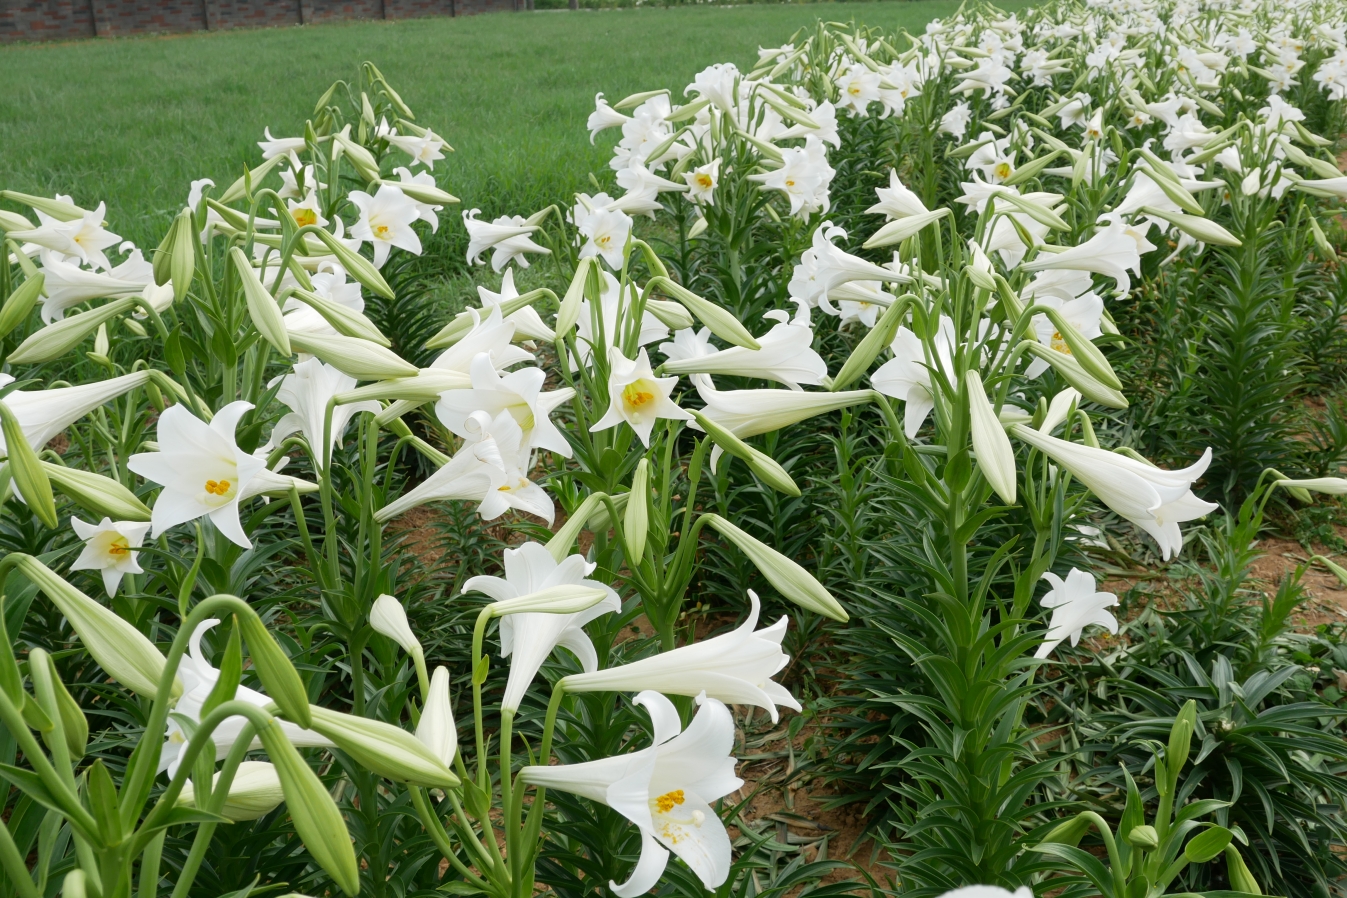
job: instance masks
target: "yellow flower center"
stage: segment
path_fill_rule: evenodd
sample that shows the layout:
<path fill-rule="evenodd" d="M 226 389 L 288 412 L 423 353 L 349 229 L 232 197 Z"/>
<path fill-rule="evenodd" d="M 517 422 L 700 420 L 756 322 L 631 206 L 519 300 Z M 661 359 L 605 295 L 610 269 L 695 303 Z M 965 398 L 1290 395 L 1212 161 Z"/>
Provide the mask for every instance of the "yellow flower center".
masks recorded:
<path fill-rule="evenodd" d="M 861 85 L 853 84 L 848 87 L 848 91 L 851 95 L 858 96 L 862 91 Z"/>
<path fill-rule="evenodd" d="M 106 550 L 108 554 L 115 556 L 124 556 L 129 555 L 131 551 L 128 540 L 125 536 L 119 536 L 110 540 Z"/>
<path fill-rule="evenodd" d="M 994 171 L 997 177 L 1003 180 L 1009 177 L 1012 171 L 1012 168 L 1009 162 L 1001 162 L 996 165 Z"/>
<path fill-rule="evenodd" d="M 382 240 L 387 239 L 392 229 L 387 225 L 379 224 L 381 225 L 375 225 L 372 229 L 376 238 Z"/>
<path fill-rule="evenodd" d="M 623 402 L 633 411 L 638 411 L 656 399 L 656 394 L 650 387 L 647 381 L 641 380 L 632 383 L 623 388 L 622 395 Z"/>
<path fill-rule="evenodd" d="M 787 178 L 785 182 L 786 187 L 790 188 L 794 187 L 796 183 L 794 179 Z"/>
<path fill-rule="evenodd" d="M 1050 341 L 1050 345 L 1053 350 L 1069 355 L 1073 354 L 1069 345 L 1059 331 L 1054 331 Z"/>
<path fill-rule="evenodd" d="M 306 208 L 294 208 L 291 214 L 295 221 L 300 227 L 316 225 L 318 220 L 316 211 Z"/>
<path fill-rule="evenodd" d="M 697 184 L 704 189 L 709 189 L 713 187 L 713 181 L 709 174 L 703 173 L 699 173 L 696 177 Z"/>
<path fill-rule="evenodd" d="M 683 804 L 685 800 L 685 795 L 682 789 L 671 791 L 660 796 L 656 800 L 656 805 L 660 813 L 670 813 L 674 807 Z"/>
<path fill-rule="evenodd" d="M 594 240 L 595 244 L 600 247 L 605 249 L 608 248 L 612 241 L 612 235 L 606 234 L 595 237 Z"/>
<path fill-rule="evenodd" d="M 223 480 L 217 481 L 209 478 L 205 483 L 204 487 L 207 493 L 217 496 L 225 496 L 229 491 L 232 483 L 228 480 Z"/>

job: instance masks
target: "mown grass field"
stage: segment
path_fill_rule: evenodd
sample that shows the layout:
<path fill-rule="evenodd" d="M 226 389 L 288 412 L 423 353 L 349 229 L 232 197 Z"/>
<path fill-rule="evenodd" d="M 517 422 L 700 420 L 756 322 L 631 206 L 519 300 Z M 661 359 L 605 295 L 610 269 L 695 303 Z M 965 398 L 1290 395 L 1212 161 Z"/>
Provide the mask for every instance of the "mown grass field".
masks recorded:
<path fill-rule="evenodd" d="M 0 186 L 38 193 L 69 192 L 82 204 L 107 200 L 113 230 L 140 243 L 157 243 L 167 216 L 184 203 L 190 179 L 210 176 L 223 185 L 259 158 L 255 142 L 268 124 L 276 135 L 297 134 L 318 96 L 337 78 L 350 78 L 363 60 L 375 61 L 416 112 L 418 120 L 446 136 L 457 151 L 434 171 L 445 188 L 487 213 L 526 212 L 589 187 L 588 172 L 602 170 L 611 151 L 590 146 L 584 122 L 600 89 L 614 101 L 632 91 L 663 87 L 682 88 L 698 70 L 715 61 L 754 62 L 756 47 L 784 43 L 796 29 L 822 18 L 920 30 L 929 19 L 955 11 L 953 0 L 916 0 L 912 2 L 691 7 L 603 12 L 508 14 L 39 45 L 0 48 Z"/>

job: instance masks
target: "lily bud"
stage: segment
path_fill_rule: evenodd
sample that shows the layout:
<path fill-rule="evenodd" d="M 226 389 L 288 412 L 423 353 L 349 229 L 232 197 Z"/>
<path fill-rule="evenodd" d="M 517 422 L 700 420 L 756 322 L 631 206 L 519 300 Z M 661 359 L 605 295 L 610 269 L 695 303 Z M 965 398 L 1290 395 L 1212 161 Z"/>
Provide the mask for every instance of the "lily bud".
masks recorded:
<path fill-rule="evenodd" d="M 263 284 L 241 248 L 236 246 L 231 249 L 229 255 L 240 280 L 246 304 L 251 318 L 258 331 L 276 350 L 282 357 L 289 358 L 293 353 L 285 323 L 278 304 Z"/>
<path fill-rule="evenodd" d="M 8 454 L 9 471 L 21 496 L 32 512 L 49 528 L 54 529 L 59 526 L 50 481 L 38 458 L 37 454 L 26 439 L 19 421 L 4 402 L 0 400 L 0 421 Z"/>
<path fill-rule="evenodd" d="M 35 225 L 22 215 L 5 210 L 0 210 L 0 232 L 19 231 L 31 230 L 35 229 Z"/>
<path fill-rule="evenodd" d="M 235 615 L 241 633 L 247 644 L 250 657 L 267 693 L 289 720 L 306 729 L 310 728 L 309 708 L 307 690 L 289 658 L 255 612 Z"/>
<path fill-rule="evenodd" d="M 34 364 L 51 361 L 64 355 L 74 349 L 103 323 L 125 313 L 136 305 L 136 298 L 123 298 L 105 304 L 95 309 L 66 317 L 33 333 L 9 356 L 8 361 L 15 364 Z"/>
<path fill-rule="evenodd" d="M 28 278 L 13 291 L 0 308 L 0 338 L 6 336 L 26 320 L 43 293 L 46 276 L 39 274 L 37 276 Z"/>
<path fill-rule="evenodd" d="M 394 293 L 373 263 L 348 247 L 327 231 L 320 229 L 316 234 L 341 265 L 353 278 L 372 291 L 387 299 L 394 299 Z"/>
<path fill-rule="evenodd" d="M 1036 341 L 1025 341 L 1024 346 L 1028 352 L 1048 362 L 1064 380 L 1086 398 L 1105 406 L 1117 408 L 1127 408 L 1128 403 L 1125 397 L 1119 392 L 1103 384 L 1088 374 L 1073 357 L 1044 346 Z"/>
<path fill-rule="evenodd" d="M 59 221 L 65 222 L 80 219 L 86 214 L 86 210 L 71 203 L 56 199 L 31 195 L 10 190 L 4 190 L 0 192 L 0 197 L 11 201 L 29 206 Z"/>
<path fill-rule="evenodd" d="M 276 155 L 241 176 L 219 196 L 218 201 L 221 205 L 232 203 L 244 198 L 250 190 L 256 190 L 265 177 L 287 157 L 283 155 Z"/>
<path fill-rule="evenodd" d="M 450 676 L 446 667 L 441 666 L 436 668 L 431 680 L 429 691 L 416 732 L 416 738 L 432 752 L 446 768 L 451 766 L 457 750 L 457 733 L 449 694 Z"/>
<path fill-rule="evenodd" d="M 1017 472 L 1014 450 L 987 396 L 978 371 L 970 369 L 965 376 L 970 415 L 971 437 L 978 464 L 984 476 L 1002 501 L 1010 506 L 1016 502 Z"/>
<path fill-rule="evenodd" d="M 382 179 L 378 182 L 382 185 L 395 187 L 402 191 L 405 195 L 418 202 L 430 205 L 446 205 L 460 203 L 458 198 L 435 186 L 410 182 Z"/>
<path fill-rule="evenodd" d="M 649 297 L 646 301 L 646 309 L 664 325 L 675 331 L 695 327 L 695 321 L 687 309 L 677 302 L 659 300 Z"/>
<path fill-rule="evenodd" d="M 352 308 L 344 306 L 305 290 L 294 290 L 291 295 L 296 299 L 308 305 L 320 314 L 341 335 L 367 340 L 385 347 L 391 346 L 390 341 L 366 315 Z"/>
<path fill-rule="evenodd" d="M 385 594 L 379 596 L 373 604 L 369 616 L 370 624 L 375 631 L 391 639 L 410 655 L 417 655 L 423 652 L 422 646 L 411 630 L 405 611 L 401 603 L 393 596 Z"/>
<path fill-rule="evenodd" d="M 1144 850 L 1153 850 L 1159 846 L 1158 834 L 1155 828 L 1149 825 L 1139 825 L 1134 827 L 1128 832 L 1126 840 L 1132 847 Z"/>
<path fill-rule="evenodd" d="M 378 162 L 369 151 L 349 138 L 345 132 L 333 133 L 334 140 L 338 143 L 343 153 L 364 180 L 368 182 L 376 182 L 380 180 L 380 174 Z"/>
<path fill-rule="evenodd" d="M 307 333 L 289 334 L 290 345 L 297 351 L 311 354 L 357 380 L 382 380 L 396 378 L 412 377 L 418 374 L 420 369 L 402 359 L 389 349 L 367 340 L 340 335 L 322 335 Z"/>
<path fill-rule="evenodd" d="M 665 277 L 656 277 L 651 279 L 648 287 L 665 293 L 675 299 L 704 324 L 718 337 L 735 345 L 754 350 L 762 349 L 756 340 L 728 310 L 693 293 L 682 286 Z"/>
<path fill-rule="evenodd" d="M 641 458 L 635 471 L 624 517 L 623 533 L 628 563 L 634 570 L 644 556 L 647 540 L 649 520 L 648 508 L 649 476 L 649 463 L 647 458 Z"/>
<path fill-rule="evenodd" d="M 559 339 L 569 332 L 575 327 L 578 320 L 589 274 L 595 262 L 592 257 L 580 260 L 568 289 L 560 305 L 556 319 L 555 331 Z"/>
<path fill-rule="evenodd" d="M 1205 217 L 1161 210 L 1147 206 L 1140 210 L 1143 214 L 1150 215 L 1168 222 L 1198 240 L 1213 245 L 1237 247 L 1242 245 L 1241 241 L 1219 224 Z"/>
<path fill-rule="evenodd" d="M 1233 844 L 1228 844 L 1224 850 L 1227 866 L 1228 879 L 1232 890 L 1254 895 L 1263 895 L 1261 888 L 1256 878 L 1251 872 L 1239 851 Z"/>
<path fill-rule="evenodd" d="M 1091 825 L 1091 821 L 1083 814 L 1079 814 L 1064 821 L 1056 826 L 1041 840 L 1040 844 L 1046 844 L 1051 843 L 1068 845 L 1073 847 L 1077 846 Z"/>
<path fill-rule="evenodd" d="M 156 696 L 165 666 L 165 658 L 156 647 L 132 625 L 81 592 L 52 571 L 36 558 L 26 555 L 15 555 L 17 569 L 52 601 L 69 622 L 89 653 L 111 677 L 133 692 L 148 697 Z M 182 683 L 175 679 L 172 695 L 181 695 Z"/>
<path fill-rule="evenodd" d="M 1347 495 L 1347 479 L 1334 477 L 1324 477 L 1322 478 L 1298 479 L 1281 479 L 1274 482 L 1276 487 L 1288 489 L 1288 491 L 1303 490 L 1322 493 L 1330 495 Z"/>
<path fill-rule="evenodd" d="M 255 820 L 271 812 L 285 800 L 280 779 L 273 764 L 259 761 L 243 761 L 238 767 L 231 784 L 221 812 L 223 816 L 234 822 Z M 191 808 L 196 806 L 193 785 L 190 780 L 185 783 L 175 806 Z M 215 772 L 213 782 L 218 783 L 221 774 Z"/>
<path fill-rule="evenodd" d="M 570 549 L 575 543 L 581 531 L 589 524 L 591 516 L 600 507 L 605 494 L 601 493 L 593 493 L 581 503 L 546 544 L 550 555 L 559 563 L 571 554 Z"/>
<path fill-rule="evenodd" d="M 386 723 L 313 706 L 310 710 L 312 721 L 311 729 L 329 739 L 358 763 L 379 775 L 391 780 L 426 787 L 451 788 L 459 784 L 459 780 L 430 748 L 406 731 Z"/>
<path fill-rule="evenodd" d="M 153 267 L 155 283 L 160 286 L 172 282 L 175 302 L 182 301 L 195 274 L 195 251 L 194 242 L 196 238 L 192 221 L 192 210 L 184 209 L 176 218 L 154 255 Z"/>
<path fill-rule="evenodd" d="M 497 618 L 515 614 L 542 613 L 567 615 L 580 613 L 591 608 L 606 597 L 607 593 L 602 590 L 573 584 L 550 587 L 528 594 L 494 602 L 489 607 L 492 617 Z"/>
<path fill-rule="evenodd" d="M 1324 232 L 1314 216 L 1309 216 L 1309 222 L 1313 240 L 1320 255 L 1324 260 L 1336 259 L 1337 255 L 1336 250 L 1328 240 Z M 4 314 L 0 312 L 0 318 Z"/>
<path fill-rule="evenodd" d="M 660 89 L 649 91 L 641 92 L 630 95 L 613 105 L 613 109 L 620 111 L 637 107 L 647 100 L 657 96 L 668 95 L 669 91 L 666 89 Z"/>
<path fill-rule="evenodd" d="M 83 870 L 75 869 L 66 874 L 62 884 L 62 892 L 63 898 L 89 898 L 87 887 L 86 876 Z"/>
<path fill-rule="evenodd" d="M 50 656 L 41 648 L 33 648 L 29 655 L 29 670 L 33 679 L 35 693 L 42 702 L 44 693 L 49 691 L 61 723 L 67 749 L 74 759 L 82 759 L 86 752 L 88 736 L 88 723 L 83 711 L 72 697 L 59 677 Z"/>
<path fill-rule="evenodd" d="M 55 488 L 86 510 L 97 516 L 104 516 L 121 521 L 151 521 L 151 509 L 122 484 L 105 476 L 75 468 L 44 461 L 39 462 Z"/>
<path fill-rule="evenodd" d="M 744 461 L 755 475 L 774 490 L 792 496 L 801 496 L 799 488 L 781 465 L 768 455 L 747 444 L 727 428 L 714 421 L 698 410 L 692 410 L 693 418 L 721 450 Z"/>
<path fill-rule="evenodd" d="M 870 249 L 897 244 L 919 232 L 929 225 L 949 214 L 949 209 L 940 209 L 906 217 L 888 223 L 875 232 L 863 245 L 864 248 Z"/>
<path fill-rule="evenodd" d="M 1057 310 L 1049 307 L 1043 312 L 1066 343 L 1073 358 L 1086 373 L 1111 389 L 1121 390 L 1122 384 L 1106 358 L 1094 343 L 1087 338 Z"/>
<path fill-rule="evenodd" d="M 889 305 L 875 325 L 861 340 L 846 361 L 831 385 L 833 391 L 843 390 L 868 370 L 875 360 L 893 341 L 903 318 L 907 313 L 909 295 Z"/>
<path fill-rule="evenodd" d="M 1177 782 L 1179 774 L 1189 755 L 1192 737 L 1197 719 L 1195 700 L 1188 700 L 1175 719 L 1168 742 L 1165 759 L 1171 783 Z"/>
<path fill-rule="evenodd" d="M 258 735 L 275 769 L 297 833 L 314 859 L 348 895 L 355 896 L 359 893 L 359 874 L 351 838 L 340 812 L 328 791 L 285 736 L 276 721 L 269 721 L 268 725 L 258 729 Z"/>
<path fill-rule="evenodd" d="M 772 585 L 787 599 L 804 608 L 832 619 L 844 622 L 849 619 L 846 611 L 823 585 L 796 562 L 766 545 L 725 519 L 715 514 L 709 514 L 704 517 L 710 526 L 741 550 Z"/>

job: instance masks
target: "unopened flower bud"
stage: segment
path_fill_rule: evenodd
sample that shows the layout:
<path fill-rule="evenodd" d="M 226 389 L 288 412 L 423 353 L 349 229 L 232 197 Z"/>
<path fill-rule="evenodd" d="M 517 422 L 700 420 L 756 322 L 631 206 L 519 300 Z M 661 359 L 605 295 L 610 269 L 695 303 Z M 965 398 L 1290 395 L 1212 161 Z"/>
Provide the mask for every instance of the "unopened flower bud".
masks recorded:
<path fill-rule="evenodd" d="M 285 800 L 280 779 L 273 764 L 259 761 L 245 761 L 239 764 L 221 811 L 223 816 L 234 822 L 255 820 L 271 812 Z M 189 781 L 184 785 L 177 801 L 177 806 L 195 808 L 194 785 Z M 215 773 L 213 781 L 218 783 L 221 773 Z"/>

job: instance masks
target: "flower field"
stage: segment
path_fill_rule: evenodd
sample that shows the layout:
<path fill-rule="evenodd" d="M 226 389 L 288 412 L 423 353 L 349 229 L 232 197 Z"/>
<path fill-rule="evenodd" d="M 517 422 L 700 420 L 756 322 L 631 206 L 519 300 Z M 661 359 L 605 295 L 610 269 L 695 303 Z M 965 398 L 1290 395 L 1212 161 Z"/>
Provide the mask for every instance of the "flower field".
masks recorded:
<path fill-rule="evenodd" d="M 0 898 L 247 898 L 252 895 L 636 895 L 1154 898 L 1339 895 L 1347 872 L 1344 624 L 1311 620 L 1311 583 L 1347 584 L 1340 524 L 1347 458 L 1347 283 L 1338 260 L 1347 183 L 1334 158 L 1347 94 L 1347 23 L 1340 3 L 1055 0 L 1015 12 L 970 5 L 915 31 L 816 21 L 745 68 L 724 62 L 624 97 L 599 82 L 583 131 L 607 165 L 538 207 L 483 210 L 451 195 L 449 130 L 412 108 L 373 62 L 325 89 L 293 132 L 265 126 L 238 180 L 191 179 L 148 241 L 125 241 L 105 203 L 1 189 L 0 354 L 2 629 L 13 650 L 0 656 L 0 775 L 9 786 L 0 834 Z M 437 284 L 468 270 L 477 294 L 459 311 L 432 296 Z M 836 808 L 863 828 L 861 844 L 835 844 Z M 427 251 L 453 232 L 464 252 L 451 261 Z"/>

